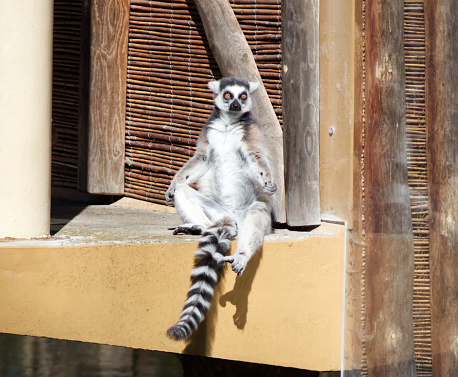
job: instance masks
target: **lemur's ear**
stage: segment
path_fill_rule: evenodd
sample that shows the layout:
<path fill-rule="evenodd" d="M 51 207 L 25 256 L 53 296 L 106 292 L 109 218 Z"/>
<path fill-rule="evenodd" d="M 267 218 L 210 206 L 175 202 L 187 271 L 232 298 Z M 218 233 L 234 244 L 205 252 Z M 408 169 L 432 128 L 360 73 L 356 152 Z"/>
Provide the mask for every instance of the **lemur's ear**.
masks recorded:
<path fill-rule="evenodd" d="M 249 92 L 251 93 L 255 91 L 259 87 L 260 83 L 258 82 L 249 82 Z"/>
<path fill-rule="evenodd" d="M 209 89 L 210 89 L 216 94 L 218 94 L 220 90 L 220 84 L 219 80 L 217 81 L 210 81 L 208 84 Z"/>

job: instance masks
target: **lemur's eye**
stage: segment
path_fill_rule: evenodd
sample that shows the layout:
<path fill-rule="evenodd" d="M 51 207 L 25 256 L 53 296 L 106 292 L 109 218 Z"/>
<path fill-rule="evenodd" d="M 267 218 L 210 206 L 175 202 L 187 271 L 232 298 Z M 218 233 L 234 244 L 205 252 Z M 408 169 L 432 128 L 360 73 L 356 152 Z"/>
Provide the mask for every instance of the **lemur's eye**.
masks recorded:
<path fill-rule="evenodd" d="M 224 94 L 224 98 L 227 99 L 231 99 L 232 95 L 228 92 L 225 92 Z"/>
<path fill-rule="evenodd" d="M 245 92 L 240 95 L 240 99 L 245 100 L 247 99 L 247 95 Z"/>

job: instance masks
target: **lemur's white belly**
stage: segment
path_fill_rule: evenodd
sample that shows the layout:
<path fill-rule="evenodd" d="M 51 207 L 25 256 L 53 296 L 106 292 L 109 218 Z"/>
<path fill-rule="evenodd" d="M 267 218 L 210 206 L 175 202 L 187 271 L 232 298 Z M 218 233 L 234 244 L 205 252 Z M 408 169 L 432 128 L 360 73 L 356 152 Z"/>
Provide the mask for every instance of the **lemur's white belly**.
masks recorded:
<path fill-rule="evenodd" d="M 247 200 L 249 201 L 254 200 L 256 193 L 256 183 L 253 178 L 247 160 L 250 158 L 245 151 L 242 140 L 243 136 L 242 129 L 231 132 L 223 132 L 213 131 L 209 133 L 208 139 L 211 152 L 209 157 L 210 162 L 209 176 L 214 178 L 208 184 L 212 197 L 229 209 L 237 209 L 245 205 Z"/>

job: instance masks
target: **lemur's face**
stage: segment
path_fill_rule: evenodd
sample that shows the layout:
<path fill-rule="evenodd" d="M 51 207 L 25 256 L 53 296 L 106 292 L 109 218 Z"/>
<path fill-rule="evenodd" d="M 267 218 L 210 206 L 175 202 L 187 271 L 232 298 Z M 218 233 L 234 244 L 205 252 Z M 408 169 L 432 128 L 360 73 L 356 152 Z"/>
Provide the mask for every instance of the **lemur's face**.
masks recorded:
<path fill-rule="evenodd" d="M 258 88 L 259 84 L 258 82 L 249 82 L 243 79 L 227 78 L 220 79 L 222 80 L 209 82 L 209 87 L 214 93 L 214 100 L 215 106 L 221 110 L 226 112 L 243 114 L 251 110 L 252 103 L 250 94 Z"/>

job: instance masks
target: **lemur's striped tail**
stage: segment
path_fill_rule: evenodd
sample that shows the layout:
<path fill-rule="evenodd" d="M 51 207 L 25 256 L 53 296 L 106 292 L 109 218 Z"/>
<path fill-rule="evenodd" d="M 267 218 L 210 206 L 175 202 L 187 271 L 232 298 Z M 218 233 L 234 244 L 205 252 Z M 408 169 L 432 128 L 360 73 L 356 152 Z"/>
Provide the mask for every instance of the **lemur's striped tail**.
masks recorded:
<path fill-rule="evenodd" d="M 199 324 L 203 321 L 210 306 L 218 279 L 218 272 L 222 268 L 224 263 L 222 259 L 230 248 L 230 241 L 236 236 L 236 227 L 235 222 L 230 219 L 225 218 L 205 230 L 199 241 L 199 247 L 195 254 L 194 267 L 191 273 L 191 285 L 179 320 L 175 325 L 168 329 L 167 334 L 171 339 L 180 340 L 187 338 L 196 330 Z"/>

